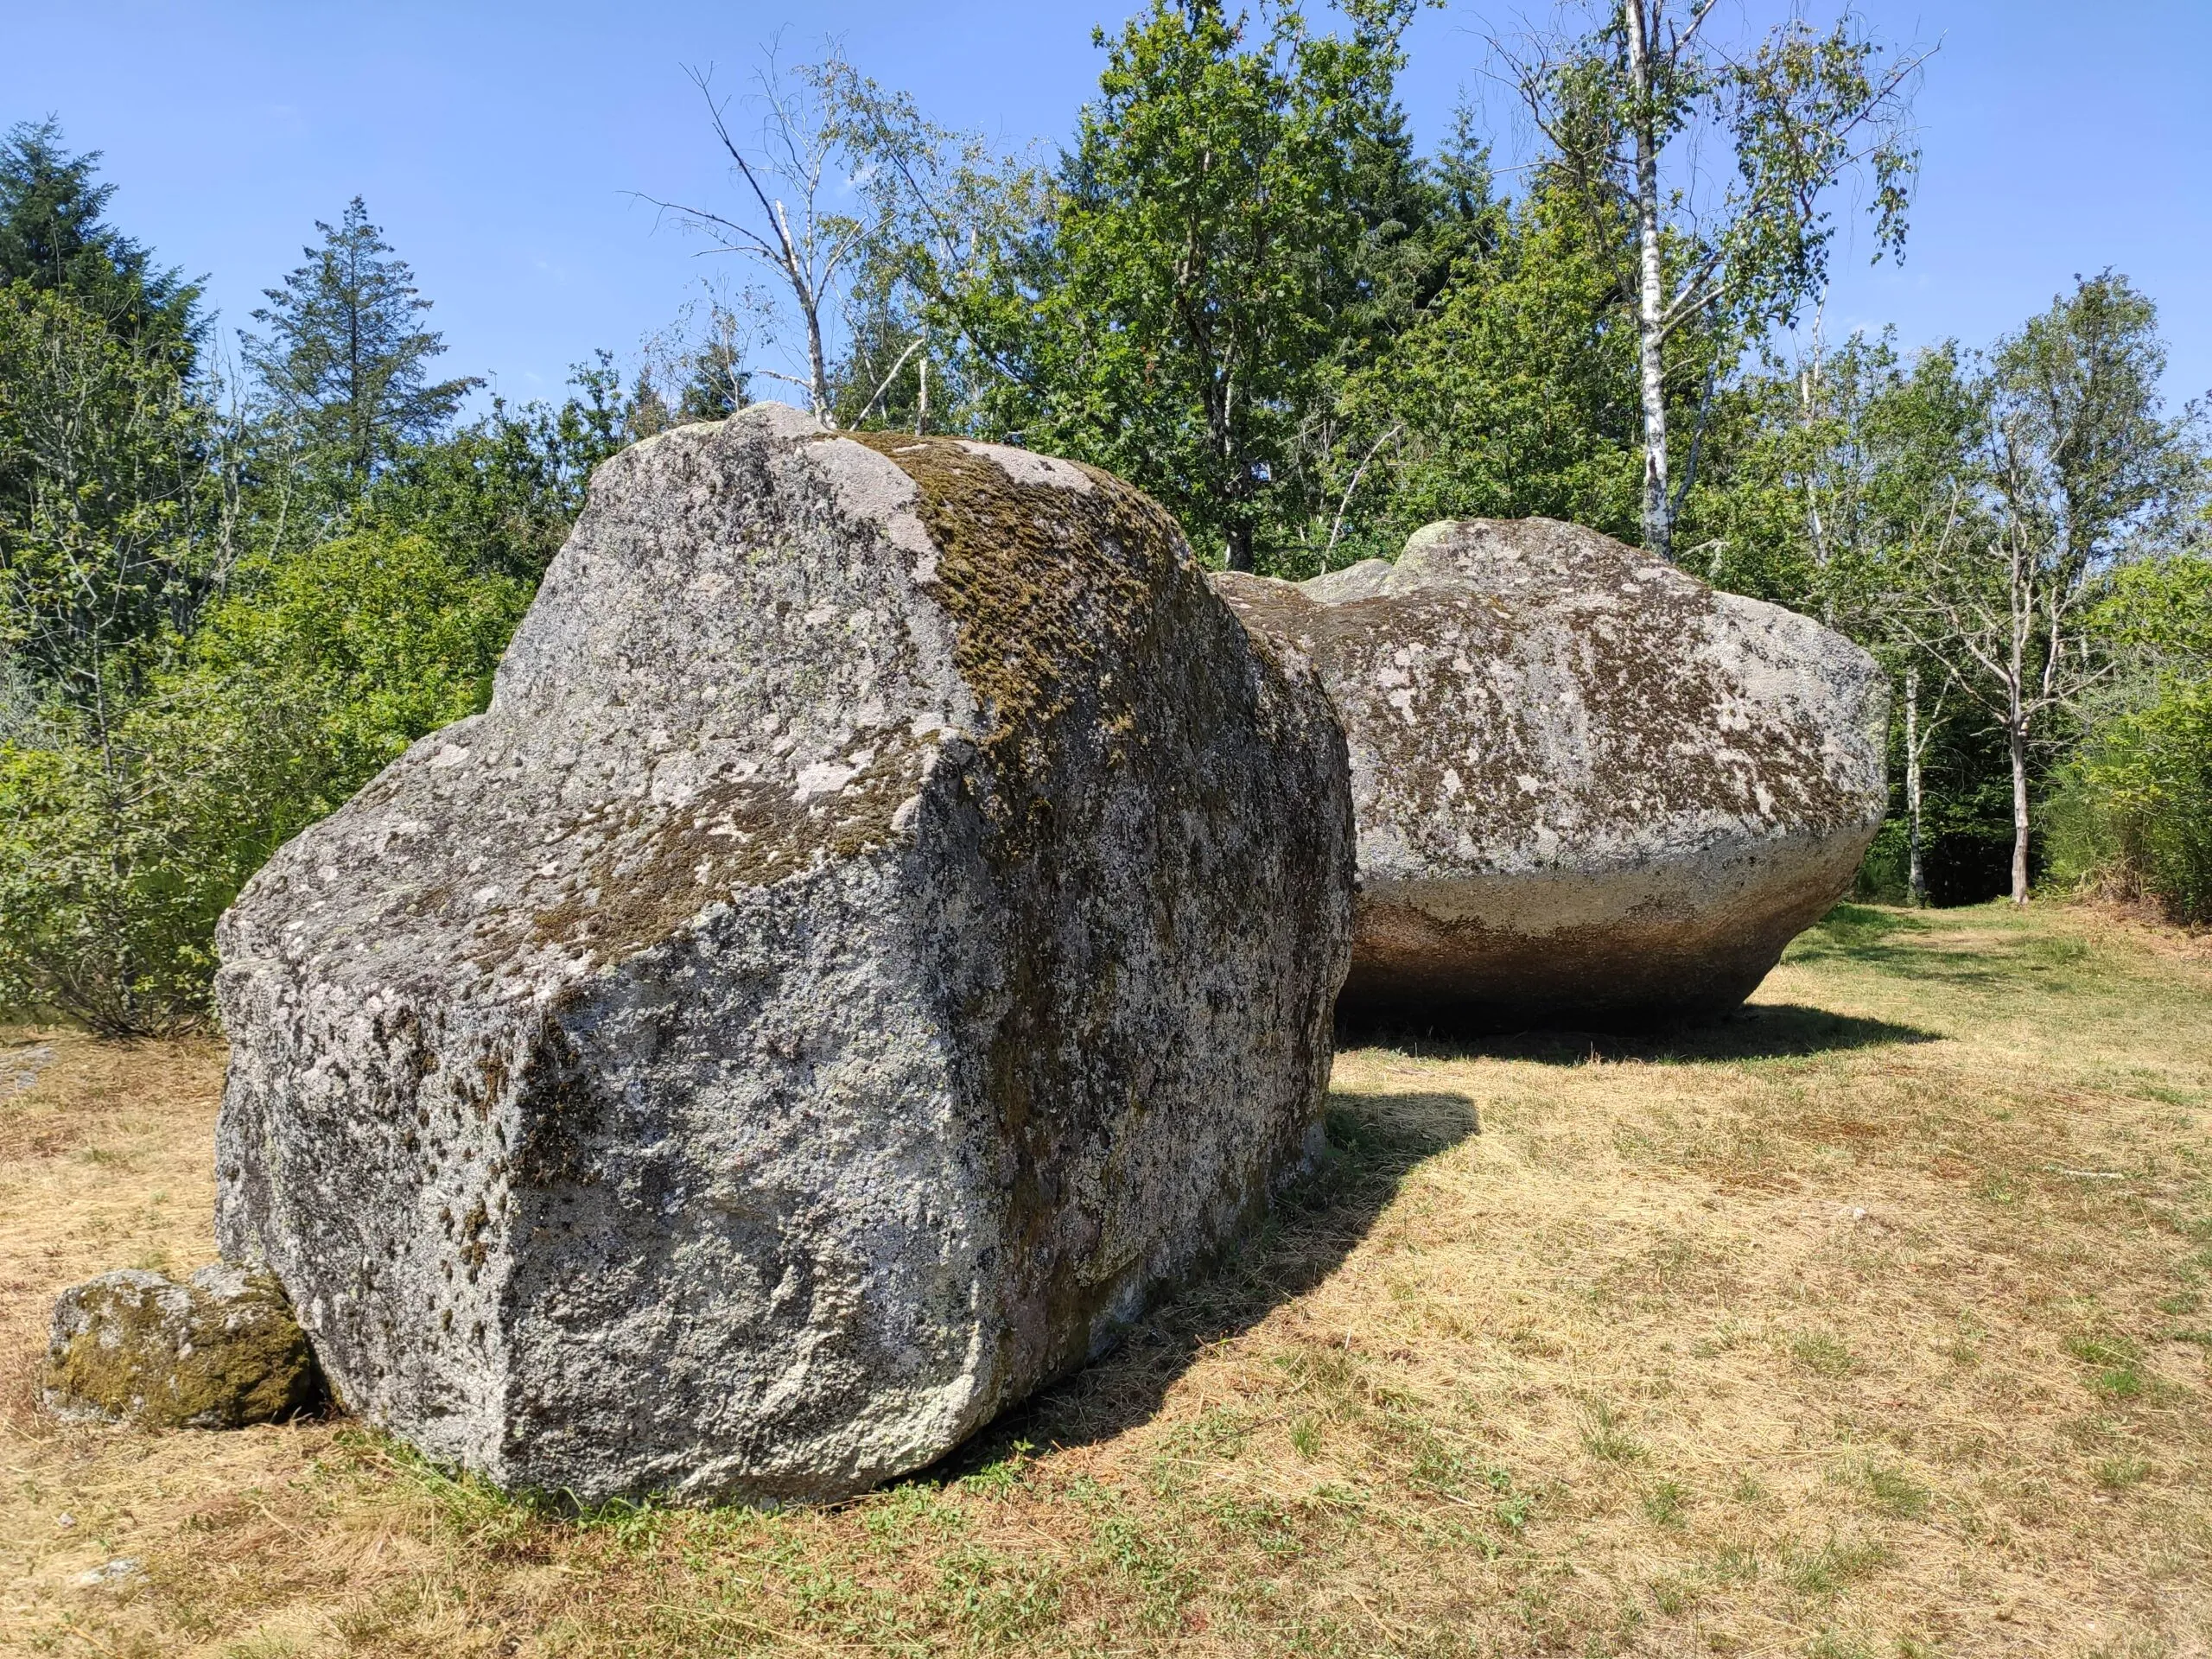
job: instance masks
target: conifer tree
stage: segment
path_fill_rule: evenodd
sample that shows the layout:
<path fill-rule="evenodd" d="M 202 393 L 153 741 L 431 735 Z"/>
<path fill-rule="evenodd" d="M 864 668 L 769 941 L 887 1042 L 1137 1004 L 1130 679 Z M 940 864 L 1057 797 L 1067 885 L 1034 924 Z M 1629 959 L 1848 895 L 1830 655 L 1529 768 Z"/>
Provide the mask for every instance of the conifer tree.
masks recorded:
<path fill-rule="evenodd" d="M 104 221 L 103 214 L 116 187 L 96 181 L 99 151 L 68 154 L 59 124 L 51 119 L 16 124 L 0 142 L 0 288 L 20 281 L 40 291 L 60 292 L 128 343 L 150 350 L 179 375 L 189 374 L 205 326 L 196 314 L 203 289 L 176 270 L 155 267 L 149 250 Z"/>
<path fill-rule="evenodd" d="M 308 262 L 264 293 L 270 304 L 251 314 L 269 333 L 242 337 L 245 358 L 281 414 L 296 423 L 310 461 L 346 478 L 356 491 L 365 487 L 403 445 L 431 438 L 452 418 L 467 392 L 484 383 L 473 376 L 432 382 L 428 365 L 447 349 L 441 334 L 422 327 L 421 316 L 432 304 L 415 288 L 413 273 L 370 221 L 359 195 L 348 205 L 337 227 L 318 221 L 322 244 L 305 249 Z"/>

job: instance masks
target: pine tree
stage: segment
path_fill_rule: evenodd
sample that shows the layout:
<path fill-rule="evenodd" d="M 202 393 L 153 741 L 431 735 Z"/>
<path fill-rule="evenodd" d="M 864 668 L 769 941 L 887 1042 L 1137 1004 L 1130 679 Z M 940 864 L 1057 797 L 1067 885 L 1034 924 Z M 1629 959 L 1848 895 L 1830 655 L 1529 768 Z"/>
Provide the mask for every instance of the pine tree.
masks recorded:
<path fill-rule="evenodd" d="M 635 442 L 655 435 L 677 423 L 666 403 L 646 371 L 640 369 L 635 377 L 630 394 L 625 430 L 629 440 Z"/>
<path fill-rule="evenodd" d="M 432 383 L 427 365 L 447 349 L 441 334 L 420 327 L 420 315 L 432 306 L 415 288 L 412 272 L 369 220 L 362 198 L 356 196 L 336 227 L 317 221 L 323 244 L 303 250 L 308 261 L 284 277 L 283 287 L 264 290 L 270 304 L 251 313 L 269 334 L 242 336 L 246 360 L 281 411 L 297 423 L 311 461 L 346 477 L 356 490 L 365 487 L 403 445 L 431 438 L 452 418 L 466 393 L 484 383 L 473 376 Z"/>
<path fill-rule="evenodd" d="M 154 268 L 150 250 L 105 223 L 102 216 L 116 187 L 95 181 L 100 152 L 69 155 L 56 121 L 16 124 L 0 142 L 0 288 L 20 280 L 37 290 L 63 293 L 80 310 L 98 319 L 118 336 L 160 357 L 180 376 L 189 374 L 206 326 L 196 314 L 203 289 L 176 270 Z"/>
<path fill-rule="evenodd" d="M 674 418 L 681 422 L 720 421 L 734 413 L 747 402 L 748 377 L 734 344 L 726 336 L 717 336 L 702 344 L 690 358 L 690 376 L 683 387 Z"/>

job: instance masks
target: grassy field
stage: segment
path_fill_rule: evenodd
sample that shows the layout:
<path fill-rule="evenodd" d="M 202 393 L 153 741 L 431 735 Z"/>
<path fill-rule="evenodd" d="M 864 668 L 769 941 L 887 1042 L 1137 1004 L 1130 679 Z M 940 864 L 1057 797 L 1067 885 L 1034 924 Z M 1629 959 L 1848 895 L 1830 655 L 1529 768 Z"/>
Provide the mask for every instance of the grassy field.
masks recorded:
<path fill-rule="evenodd" d="M 1230 1270 L 1166 1308 L 1124 1349 L 932 1472 L 831 1512 L 612 1510 L 573 1517 L 512 1503 L 342 1421 L 225 1434 L 143 1434 L 54 1425 L 32 1405 L 46 1308 L 60 1286 L 117 1264 L 188 1268 L 211 1255 L 209 1141 L 221 1058 L 213 1044 L 101 1047 L 73 1035 L 13 1033 L 0 1083 L 0 1649 L 75 1655 L 1288 1654 L 2202 1655 L 2212 1651 L 2212 957 L 2173 937 L 2077 910 L 1992 908 L 1929 916 L 1847 908 L 1800 941 L 1744 1014 L 1646 1044 L 1564 1039 L 1346 1052 L 1335 1071 L 1331 1164 Z"/>

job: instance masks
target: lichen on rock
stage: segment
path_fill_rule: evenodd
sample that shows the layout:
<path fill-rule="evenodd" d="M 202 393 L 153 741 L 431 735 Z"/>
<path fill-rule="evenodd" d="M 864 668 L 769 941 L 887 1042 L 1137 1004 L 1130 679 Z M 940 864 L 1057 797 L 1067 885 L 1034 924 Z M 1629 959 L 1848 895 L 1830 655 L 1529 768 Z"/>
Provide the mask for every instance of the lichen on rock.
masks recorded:
<path fill-rule="evenodd" d="M 226 1251 L 269 1266 L 286 1285 L 349 1408 L 508 1486 L 769 1501 L 840 1496 L 933 1459 L 997 1412 L 1111 1341 L 1141 1306 L 1227 1243 L 1310 1153 L 1329 1060 L 1328 1011 L 1349 952 L 1352 830 L 1343 742 L 1317 681 L 1254 648 L 1160 508 L 1107 474 L 1024 452 L 944 439 L 836 435 L 772 404 L 658 436 L 611 460 L 501 664 L 489 710 L 422 741 L 340 810 L 279 851 L 222 924 L 219 994 L 233 1053 L 219 1135 L 219 1227 Z"/>
<path fill-rule="evenodd" d="M 63 1418 L 94 1419 L 152 1427 L 231 1428 L 293 1416 L 314 1402 L 317 1382 L 308 1344 L 279 1286 L 268 1274 L 220 1264 L 201 1268 L 181 1283 L 145 1268 L 112 1270 L 62 1294 L 53 1313 L 42 1397 L 48 1408 Z"/>
<path fill-rule="evenodd" d="M 1790 939 L 1846 891 L 1885 809 L 1886 684 L 1872 658 L 1838 634 L 1782 607 L 1717 591 L 1664 562 L 1572 524 L 1536 519 L 1449 521 L 1417 531 L 1395 563 L 1373 560 L 1299 584 L 1224 574 L 1216 584 L 1255 632 L 1320 670 L 1351 744 L 1361 887 L 1352 967 L 1341 1004 L 1348 1019 L 1478 1026 L 1637 1022 L 1731 1007 L 1758 984 Z"/>

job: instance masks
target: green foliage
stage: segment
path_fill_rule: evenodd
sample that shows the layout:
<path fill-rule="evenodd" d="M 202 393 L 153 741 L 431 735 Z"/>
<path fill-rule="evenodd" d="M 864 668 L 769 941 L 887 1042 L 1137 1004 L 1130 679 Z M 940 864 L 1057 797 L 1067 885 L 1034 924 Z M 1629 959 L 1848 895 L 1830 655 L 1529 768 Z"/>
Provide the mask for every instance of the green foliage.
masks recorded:
<path fill-rule="evenodd" d="M 1898 654 L 1913 644 L 1904 608 L 1934 549 L 1969 528 L 1980 481 L 1974 452 L 1986 429 L 1986 397 L 1955 345 L 1946 343 L 1904 362 L 1887 334 L 1874 339 L 1858 334 L 1792 372 L 1772 372 L 1749 379 L 1741 393 L 1751 416 L 1706 506 L 1706 521 L 1713 535 L 1708 575 L 1731 589 L 1792 603 L 1835 620 L 1859 637 Z"/>
<path fill-rule="evenodd" d="M 189 666 L 169 688 L 169 695 L 245 712 L 278 702 L 313 716 L 312 746 L 289 758 L 293 822 L 281 826 L 279 840 L 342 801 L 417 738 L 485 706 L 499 654 L 529 602 L 531 585 L 511 575 L 479 574 L 461 555 L 424 536 L 364 531 L 245 572 L 232 596 L 212 612 L 193 644 Z"/>
<path fill-rule="evenodd" d="M 181 375 L 189 374 L 206 327 L 197 313 L 202 289 L 176 270 L 155 268 L 149 251 L 104 221 L 103 216 L 116 187 L 95 182 L 99 152 L 68 155 L 57 122 L 16 124 L 0 142 L 0 288 L 20 281 L 38 290 L 62 294 L 111 334 Z"/>
<path fill-rule="evenodd" d="M 2117 897 L 2152 900 L 2176 921 L 2196 925 L 2212 923 L 2212 683 L 2177 689 L 2148 708 L 2117 717 L 2094 734 L 2069 772 L 2053 807 L 2053 874 L 2060 881 L 2099 886 Z"/>
<path fill-rule="evenodd" d="M 1581 220 L 1541 194 L 1519 208 L 1488 200 L 1486 191 L 1473 201 L 1481 238 L 1455 264 L 1451 286 L 1395 337 L 1378 360 L 1349 376 L 1341 405 L 1341 435 L 1330 458 L 1332 495 L 1342 501 L 1363 457 L 1372 455 L 1333 545 L 1325 537 L 1290 574 L 1307 575 L 1363 556 L 1393 557 L 1414 528 L 1442 518 L 1545 514 L 1633 537 L 1637 512 L 1637 413 L 1631 392 L 1634 342 L 1612 305 L 1614 276 Z"/>
<path fill-rule="evenodd" d="M 2212 678 L 2212 556 L 2183 554 L 2163 560 L 2136 564 L 2118 572 L 2101 601 L 2095 620 L 2115 647 L 2147 653 L 2153 668 L 2190 679 Z"/>
<path fill-rule="evenodd" d="M 1845 1342 L 1826 1332 L 1808 1332 L 1796 1334 L 1788 1344 L 1789 1355 L 1798 1365 L 1823 1377 L 1836 1378 L 1847 1375 L 1857 1368 L 1858 1362 Z"/>
<path fill-rule="evenodd" d="M 1309 508 L 1298 461 L 1303 424 L 1317 413 L 1345 346 L 1340 318 L 1373 329 L 1404 226 L 1368 193 L 1402 196 L 1413 163 L 1392 91 L 1407 10 L 1397 3 L 1354 6 L 1347 38 L 1313 35 L 1296 10 L 1233 19 L 1211 0 L 1161 0 L 1102 44 L 1109 63 L 1058 184 L 1046 226 L 954 298 L 964 330 L 1007 374 L 986 404 L 986 419 L 1041 448 L 1094 461 L 1151 491 L 1175 511 L 1194 539 L 1244 569 Z"/>
<path fill-rule="evenodd" d="M 563 542 L 582 503 L 592 469 L 624 445 L 635 423 L 636 404 L 624 402 L 608 356 L 602 353 L 593 365 L 579 365 L 571 383 L 578 391 L 556 410 L 537 403 L 514 409 L 496 398 L 489 414 L 447 437 L 400 448 L 352 516 L 359 525 L 429 535 L 480 575 L 535 582 Z M 687 405 L 681 419 L 721 418 Z"/>
<path fill-rule="evenodd" d="M 1714 583 L 1814 613 L 1873 648 L 1914 699 L 1891 752 L 1912 775 L 1926 891 L 1939 900 L 1985 897 L 2013 847 L 2014 784 L 2050 804 L 2054 871 L 2154 899 L 2182 920 L 2212 920 L 2212 565 L 2172 553 L 2209 484 L 2195 416 L 2162 413 L 2155 309 L 2107 271 L 1978 359 L 1948 345 L 1905 363 L 1885 337 L 1745 374 L 1741 363 L 1817 289 L 1833 236 L 1827 188 L 1863 162 L 1883 245 L 1894 250 L 1914 158 L 1897 141 L 1900 79 L 1850 20 L 1825 34 L 1793 22 L 1738 52 L 1668 44 L 1637 87 L 1620 7 L 1532 60 L 1522 79 L 1546 148 L 1517 200 L 1500 195 L 1469 118 L 1438 157 L 1417 156 L 1394 91 L 1413 0 L 1351 0 L 1332 35 L 1288 5 L 1233 14 L 1217 0 L 1157 0 L 1109 37 L 1098 93 L 1056 168 L 944 130 L 838 60 L 800 71 L 782 129 L 790 167 L 729 154 L 799 193 L 810 397 L 839 423 L 1007 435 L 1110 467 L 1161 497 L 1208 554 L 1293 576 L 1395 550 L 1436 518 L 1544 514 L 1649 537 L 1654 433 L 1681 435 L 1665 537 Z M 560 406 L 504 404 L 454 430 L 471 378 L 435 380 L 427 301 L 357 198 L 258 310 L 247 355 L 266 402 L 226 418 L 195 364 L 200 290 L 104 220 L 111 191 L 51 124 L 14 128 L 0 149 L 0 999 L 57 1008 L 112 1032 L 161 1029 L 205 1016 L 214 917 L 268 855 L 427 732 L 483 706 L 497 658 L 606 455 L 677 420 L 722 418 L 747 396 L 747 320 L 717 298 L 703 340 L 657 355 L 626 398 L 604 353 Z M 1656 206 L 1662 315 L 1639 304 L 1639 143 L 1701 131 L 1738 164 Z M 1988 641 L 2018 623 L 2031 696 L 2004 684 Z M 775 264 L 766 226 L 680 211 Z M 1906 836 L 1885 831 L 1870 892 L 1903 887 Z M 836 157 L 854 200 L 817 204 L 808 157 Z M 1808 1337 L 1794 1357 L 1817 1371 L 1837 1359 Z"/>
<path fill-rule="evenodd" d="M 104 727 L 54 719 L 45 741 L 0 747 L 0 1006 L 54 1009 L 115 1035 L 175 1029 L 206 1017 L 214 920 L 276 846 L 342 802 L 415 739 L 484 706 L 498 657 L 528 601 L 528 586 L 508 576 L 481 576 L 426 537 L 364 533 L 251 568 L 128 711 Z"/>
<path fill-rule="evenodd" d="M 2010 886 L 2022 899 L 2039 870 L 2138 893 L 2183 891 L 2203 837 L 2190 766 L 2200 739 L 2187 694 L 2159 664 L 2183 646 L 2162 634 L 2188 607 L 2129 575 L 2130 563 L 2181 543 L 2208 484 L 2196 410 L 2166 418 L 2157 390 L 2164 359 L 2154 307 L 2121 276 L 2108 271 L 2085 282 L 1982 357 L 1946 345 L 1902 364 L 1889 340 L 1859 338 L 1743 387 L 1754 415 L 1696 513 L 1711 532 L 1707 572 L 1717 583 L 1810 611 L 1870 645 L 1894 673 L 1892 763 L 1924 855 L 1925 892 L 1939 902 L 1972 901 Z M 1874 887 L 1904 896 L 1910 860 L 1896 836 L 1877 845 Z M 2114 584 L 2128 595 L 2127 624 L 2099 597 Z"/>
<path fill-rule="evenodd" d="M 11 743 L 0 747 L 0 1006 L 55 1009 L 110 1035 L 173 1030 L 198 1018 L 213 963 L 210 943 L 213 922 L 228 897 L 228 883 L 188 829 L 219 784 L 159 772 L 129 751 L 105 754 L 88 745 L 29 748 Z"/>
<path fill-rule="evenodd" d="M 1649 1450 L 1629 1433 L 1618 1414 L 1608 1404 L 1599 1402 L 1591 1407 L 1589 1425 L 1582 1432 L 1582 1445 L 1590 1456 L 1599 1460 L 1624 1464 L 1644 1459 Z"/>
<path fill-rule="evenodd" d="M 262 368 L 286 399 L 272 421 L 220 417 L 181 370 L 193 296 L 149 275 L 145 251 L 100 226 L 87 157 L 67 162 L 43 129 L 0 157 L 0 257 L 9 257 L 31 157 L 48 219 L 77 237 L 59 282 L 16 281 L 0 292 L 0 1007 L 57 1011 L 115 1034 L 177 1029 L 207 1016 L 215 918 L 276 845 L 343 801 L 414 739 L 483 706 L 499 655 L 576 511 L 591 467 L 621 443 L 632 415 L 603 357 L 561 408 L 500 406 L 456 435 L 442 429 L 465 381 L 428 385 L 421 365 L 439 346 L 412 323 L 423 303 L 357 205 L 316 261 L 283 292 Z M 116 308 L 105 270 L 171 319 Z"/>
<path fill-rule="evenodd" d="M 2109 269 L 2086 280 L 1995 347 L 1990 368 L 1995 449 L 1990 467 L 2008 515 L 2052 551 L 2044 556 L 2070 569 L 2098 569 L 2130 553 L 2155 549 L 2206 499 L 2206 461 L 2196 443 L 2197 410 L 2165 417 L 2159 387 L 2168 361 L 2154 303 L 2123 276 Z"/>
<path fill-rule="evenodd" d="M 189 620 L 219 564 L 206 539 L 213 487 L 207 464 L 207 416 L 187 394 L 171 355 L 159 345 L 116 333 L 65 292 L 18 282 L 0 292 L 0 640 L 79 706 L 91 706 L 123 690 L 130 653 L 168 626 Z"/>
<path fill-rule="evenodd" d="M 2079 752 L 2063 770 L 2051 811 L 2053 877 L 2067 885 L 2098 887 L 2116 897 L 2150 901 L 2184 925 L 2212 924 L 2212 558 L 2186 555 L 2129 567 L 2116 575 L 2094 619 L 2104 639 L 2134 671 L 2117 704 L 2092 726 Z"/>

